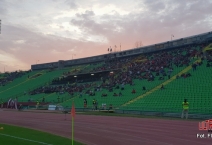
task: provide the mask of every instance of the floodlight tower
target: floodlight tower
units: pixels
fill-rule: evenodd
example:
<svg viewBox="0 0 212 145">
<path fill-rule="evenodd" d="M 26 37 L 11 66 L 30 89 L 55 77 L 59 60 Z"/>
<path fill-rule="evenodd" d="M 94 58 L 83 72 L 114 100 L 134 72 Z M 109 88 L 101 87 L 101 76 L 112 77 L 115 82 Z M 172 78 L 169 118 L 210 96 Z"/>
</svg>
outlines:
<svg viewBox="0 0 212 145">
<path fill-rule="evenodd" d="M 4 74 L 5 72 L 5 67 L 8 67 L 6 66 L 8 65 L 4 66 Z"/>
<path fill-rule="evenodd" d="M 0 20 L 0 35 L 1 33 L 1 18 Z"/>
<path fill-rule="evenodd" d="M 72 54 L 72 59 L 73 61 L 73 56 L 76 56 L 76 54 Z"/>
</svg>

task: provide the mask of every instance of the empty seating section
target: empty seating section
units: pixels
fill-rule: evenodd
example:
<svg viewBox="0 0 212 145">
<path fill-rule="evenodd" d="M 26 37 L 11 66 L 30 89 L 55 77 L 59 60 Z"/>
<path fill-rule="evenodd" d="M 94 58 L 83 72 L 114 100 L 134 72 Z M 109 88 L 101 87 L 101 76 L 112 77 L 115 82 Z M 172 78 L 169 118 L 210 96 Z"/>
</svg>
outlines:
<svg viewBox="0 0 212 145">
<path fill-rule="evenodd" d="M 63 72 L 67 70 L 71 70 L 71 68 L 67 68 L 64 70 L 57 70 L 51 71 L 47 70 L 35 71 L 29 73 L 25 75 L 20 78 L 15 79 L 14 81 L 5 86 L 0 87 L 0 94 L 2 99 L 6 101 L 7 100 L 11 97 L 14 98 L 17 96 L 20 100 L 27 100 L 31 97 L 30 96 L 28 92 L 39 86 L 47 85 L 53 78 L 60 76 Z M 25 94 L 26 92 L 26 96 Z"/>
<path fill-rule="evenodd" d="M 20 90 L 14 88 L 18 87 L 16 86 L 21 86 L 23 83 L 27 81 L 28 77 L 28 76 L 32 76 L 36 74 L 37 73 L 39 72 L 37 71 L 33 71 L 35 72 L 31 72 L 27 73 L 24 75 L 20 77 L 15 79 L 11 82 L 8 83 L 4 86 L 0 86 L 0 95 L 2 99 L 10 97 L 8 96 L 17 95 L 15 94 L 20 93 Z M 25 88 L 24 89 L 25 91 Z"/>
</svg>

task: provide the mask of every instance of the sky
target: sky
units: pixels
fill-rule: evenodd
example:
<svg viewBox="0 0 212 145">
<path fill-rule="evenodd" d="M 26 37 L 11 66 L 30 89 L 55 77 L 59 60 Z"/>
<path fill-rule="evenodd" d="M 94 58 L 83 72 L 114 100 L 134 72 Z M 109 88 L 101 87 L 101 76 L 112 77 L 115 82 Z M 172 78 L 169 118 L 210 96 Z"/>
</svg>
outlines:
<svg viewBox="0 0 212 145">
<path fill-rule="evenodd" d="M 212 27 L 212 0 L 124 0 L 0 0 L 0 15 L 1 23 L 0 46 L 0 72 L 20 70 L 29 70 L 32 64 L 46 63 L 61 60 L 68 60 L 98 55 L 107 53 L 107 50 L 110 46 L 115 52 L 115 45 L 117 46 L 116 51 L 126 50 L 141 46 L 145 46 L 161 42 L 170 41 L 172 33 L 174 35 L 173 39 L 177 39 L 210 31 Z"/>
</svg>

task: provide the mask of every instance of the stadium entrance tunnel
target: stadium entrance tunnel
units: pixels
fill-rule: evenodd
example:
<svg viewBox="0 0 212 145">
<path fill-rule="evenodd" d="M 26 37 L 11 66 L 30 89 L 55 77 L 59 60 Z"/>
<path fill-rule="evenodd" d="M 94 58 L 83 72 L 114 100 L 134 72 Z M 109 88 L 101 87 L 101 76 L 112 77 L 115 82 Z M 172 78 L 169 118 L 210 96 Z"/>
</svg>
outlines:
<svg viewBox="0 0 212 145">
<path fill-rule="evenodd" d="M 76 82 L 81 83 L 88 82 L 99 81 L 100 79 L 105 77 L 109 75 L 107 74 L 111 74 L 112 75 L 117 73 L 119 69 L 111 69 L 113 70 L 108 70 L 96 72 L 95 73 L 89 72 L 91 73 L 85 73 L 81 74 L 73 75 L 64 76 L 59 79 L 54 79 L 52 82 L 53 85 L 60 84 L 67 84 L 69 82 Z M 111 73 L 112 72 L 114 73 Z"/>
<path fill-rule="evenodd" d="M 41 73 L 39 73 L 34 75 L 30 77 L 29 78 L 29 79 L 33 79 L 38 77 L 44 74 Z"/>
</svg>

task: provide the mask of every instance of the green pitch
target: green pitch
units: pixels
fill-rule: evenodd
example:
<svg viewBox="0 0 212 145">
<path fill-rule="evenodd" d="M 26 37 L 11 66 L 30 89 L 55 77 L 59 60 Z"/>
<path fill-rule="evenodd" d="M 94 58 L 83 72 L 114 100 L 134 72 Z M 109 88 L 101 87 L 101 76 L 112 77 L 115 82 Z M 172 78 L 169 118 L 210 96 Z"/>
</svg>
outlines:
<svg viewBox="0 0 212 145">
<path fill-rule="evenodd" d="M 58 136 L 52 134 L 34 130 L 20 127 L 2 124 L 0 124 L 0 144 L 3 145 L 71 145 L 71 139 L 66 138 Z M 76 142 L 74 142 L 74 145 L 83 145 L 83 144 Z M 71 133 L 70 136 L 71 138 Z"/>
</svg>

